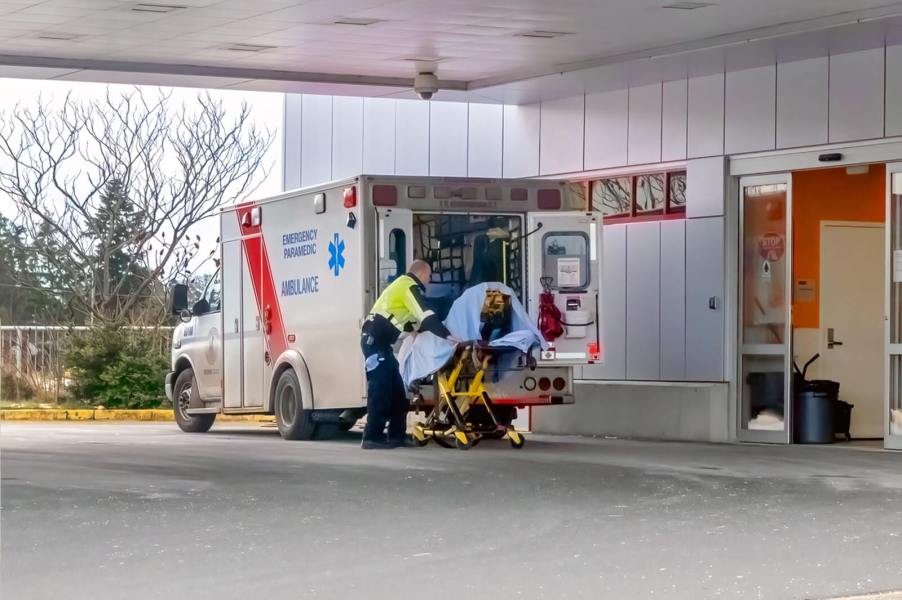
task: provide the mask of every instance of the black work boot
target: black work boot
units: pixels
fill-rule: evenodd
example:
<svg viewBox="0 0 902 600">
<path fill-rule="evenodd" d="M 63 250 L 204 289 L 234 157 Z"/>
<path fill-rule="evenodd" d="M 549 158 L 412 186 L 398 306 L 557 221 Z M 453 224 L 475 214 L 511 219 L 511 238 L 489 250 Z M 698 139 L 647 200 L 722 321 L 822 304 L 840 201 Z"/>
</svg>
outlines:
<svg viewBox="0 0 902 600">
<path fill-rule="evenodd" d="M 419 446 L 411 435 L 406 435 L 399 439 L 390 439 L 389 444 L 396 448 L 404 448 L 419 447 Z"/>
<path fill-rule="evenodd" d="M 392 449 L 398 446 L 394 444 L 385 442 L 386 441 L 371 440 L 363 439 L 361 444 L 361 448 L 365 450 L 378 449 Z"/>
</svg>

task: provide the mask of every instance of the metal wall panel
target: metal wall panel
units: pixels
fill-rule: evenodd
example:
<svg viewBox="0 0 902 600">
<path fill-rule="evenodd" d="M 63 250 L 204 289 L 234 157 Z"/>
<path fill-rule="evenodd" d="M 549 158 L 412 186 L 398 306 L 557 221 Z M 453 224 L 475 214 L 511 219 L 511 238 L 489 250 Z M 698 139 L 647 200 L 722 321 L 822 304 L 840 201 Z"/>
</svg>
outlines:
<svg viewBox="0 0 902 600">
<path fill-rule="evenodd" d="M 363 170 L 363 98 L 335 96 L 333 100 L 332 115 L 333 119 L 332 166 L 332 179 L 336 180 L 360 174 Z"/>
<path fill-rule="evenodd" d="M 583 377 L 587 379 L 601 379 L 622 380 L 626 379 L 626 259 L 627 255 L 626 240 L 627 224 L 604 226 L 603 237 L 603 286 L 602 293 L 603 333 L 602 345 L 604 353 L 604 364 L 583 366 Z"/>
<path fill-rule="evenodd" d="M 686 379 L 693 381 L 722 381 L 724 377 L 724 261 L 724 217 L 713 217 L 700 219 L 687 219 L 686 224 L 686 330 Z"/>
<path fill-rule="evenodd" d="M 628 134 L 628 163 L 634 165 L 660 162 L 662 151 L 662 83 L 650 85 L 629 89 Z"/>
<path fill-rule="evenodd" d="M 660 302 L 661 298 L 660 283 L 660 222 L 647 222 L 627 224 L 626 331 L 627 380 L 657 380 L 660 376 Z"/>
<path fill-rule="evenodd" d="M 882 137 L 884 132 L 884 47 L 873 49 L 830 56 L 829 107 L 829 142 L 835 142 L 869 139 Z"/>
<path fill-rule="evenodd" d="M 302 120 L 301 129 L 302 133 L 301 154 L 301 186 L 303 187 L 327 182 L 331 180 L 332 142 L 332 96 L 305 95 L 302 99 Z"/>
<path fill-rule="evenodd" d="M 539 152 L 541 109 L 539 104 L 517 106 L 507 104 L 503 108 L 503 141 L 502 168 L 503 178 L 531 177 L 537 176 L 539 172 Z"/>
<path fill-rule="evenodd" d="M 686 211 L 689 218 L 724 215 L 726 164 L 723 156 L 688 160 L 687 164 Z"/>
<path fill-rule="evenodd" d="M 776 110 L 776 64 L 761 67 L 726 73 L 725 112 L 725 152 L 729 154 L 774 149 L 775 145 Z"/>
<path fill-rule="evenodd" d="M 582 171 L 583 167 L 584 129 L 585 107 L 584 96 L 575 96 L 541 103 L 540 152 L 540 174 L 545 175 Z"/>
<path fill-rule="evenodd" d="M 302 117 L 302 94 L 285 94 L 283 133 L 283 190 L 297 189 L 301 184 L 301 147 L 302 131 L 301 127 Z"/>
<path fill-rule="evenodd" d="M 396 100 L 396 108 L 395 129 L 396 133 L 395 152 L 395 175 L 428 175 L 429 167 L 429 103 L 419 100 Z"/>
<path fill-rule="evenodd" d="M 777 64 L 777 129 L 776 136 L 778 148 L 788 148 L 827 143 L 829 59 L 824 57 Z"/>
<path fill-rule="evenodd" d="M 481 177 L 500 178 L 502 174 L 503 118 L 503 106 L 499 105 L 470 103 L 469 108 L 468 131 L 467 175 L 473 177 Z"/>
<path fill-rule="evenodd" d="M 392 99 L 376 98 L 364 98 L 363 134 L 363 172 L 376 175 L 391 175 L 395 173 L 395 108 L 396 101 Z"/>
<path fill-rule="evenodd" d="M 627 163 L 629 90 L 624 89 L 608 92 L 589 94 L 585 98 L 585 170 L 598 169 L 625 165 Z M 556 132 L 566 143 L 575 143 L 575 138 L 565 132 Z M 543 166 L 544 162 L 545 125 L 543 113 Z"/>
<path fill-rule="evenodd" d="M 885 136 L 902 136 L 902 45 L 896 45 L 886 47 L 886 86 L 885 109 Z"/>
<path fill-rule="evenodd" d="M 430 131 L 429 136 L 429 174 L 435 176 L 448 176 L 465 177 L 467 173 L 468 123 L 468 104 L 458 102 L 438 102 L 434 101 L 429 103 L 430 107 L 429 122 Z"/>
<path fill-rule="evenodd" d="M 724 118 L 724 73 L 718 73 L 713 75 L 690 78 L 688 82 L 688 121 L 687 148 L 688 158 L 719 155 L 723 154 Z"/>
<path fill-rule="evenodd" d="M 661 221 L 660 264 L 660 291 L 661 295 L 660 310 L 660 349 L 661 371 L 660 378 L 664 380 L 677 381 L 685 379 L 686 307 L 686 256 L 685 251 L 686 237 L 686 220 Z"/>
<path fill-rule="evenodd" d="M 687 144 L 688 81 L 684 79 L 663 83 L 662 106 L 662 161 L 668 161 L 686 159 Z"/>
</svg>

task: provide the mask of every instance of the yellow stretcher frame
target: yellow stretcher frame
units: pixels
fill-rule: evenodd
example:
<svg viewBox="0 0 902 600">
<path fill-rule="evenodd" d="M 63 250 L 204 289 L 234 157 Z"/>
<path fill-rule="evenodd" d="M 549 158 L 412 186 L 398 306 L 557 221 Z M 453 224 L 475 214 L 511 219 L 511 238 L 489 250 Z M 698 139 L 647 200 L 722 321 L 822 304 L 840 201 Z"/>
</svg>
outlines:
<svg viewBox="0 0 902 600">
<path fill-rule="evenodd" d="M 485 437 L 500 437 L 508 440 L 511 446 L 517 450 L 525 445 L 525 437 L 511 425 L 501 425 L 495 416 L 492 402 L 484 384 L 484 377 L 493 355 L 490 349 L 480 348 L 474 343 L 457 351 L 456 360 L 450 369 L 442 369 L 436 374 L 437 402 L 425 422 L 415 424 L 411 435 L 419 445 L 424 446 L 431 440 L 444 447 L 453 445 L 462 450 L 470 449 Z M 484 406 L 493 424 L 491 428 L 478 426 L 467 421 L 467 416 L 472 408 L 480 404 Z M 471 370 L 472 376 L 467 384 L 465 377 Z"/>
</svg>

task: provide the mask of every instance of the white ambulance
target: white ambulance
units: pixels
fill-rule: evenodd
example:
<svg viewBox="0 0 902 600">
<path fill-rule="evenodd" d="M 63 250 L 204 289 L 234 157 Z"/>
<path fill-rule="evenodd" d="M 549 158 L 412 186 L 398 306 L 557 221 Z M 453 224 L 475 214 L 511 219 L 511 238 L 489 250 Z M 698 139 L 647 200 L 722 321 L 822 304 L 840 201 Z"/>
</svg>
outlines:
<svg viewBox="0 0 902 600">
<path fill-rule="evenodd" d="M 469 285 L 498 280 L 512 288 L 533 319 L 539 320 L 540 304 L 554 304 L 560 312 L 560 328 L 549 349 L 490 379 L 491 396 L 503 421 L 515 419 L 517 408 L 572 402 L 573 367 L 602 360 L 600 307 L 601 267 L 601 214 L 586 211 L 584 195 L 574 193 L 567 182 L 546 180 L 503 180 L 361 175 L 350 179 L 294 191 L 224 209 L 221 214 L 221 267 L 199 300 L 189 308 L 187 286 L 177 284 L 172 291 L 172 309 L 183 320 L 173 334 L 171 371 L 166 377 L 166 391 L 181 429 L 190 433 L 209 430 L 217 414 L 273 414 L 285 439 L 323 438 L 350 427 L 365 414 L 366 390 L 359 329 L 377 295 L 416 258 L 428 260 L 434 272 L 427 293 L 440 315 Z"/>
</svg>

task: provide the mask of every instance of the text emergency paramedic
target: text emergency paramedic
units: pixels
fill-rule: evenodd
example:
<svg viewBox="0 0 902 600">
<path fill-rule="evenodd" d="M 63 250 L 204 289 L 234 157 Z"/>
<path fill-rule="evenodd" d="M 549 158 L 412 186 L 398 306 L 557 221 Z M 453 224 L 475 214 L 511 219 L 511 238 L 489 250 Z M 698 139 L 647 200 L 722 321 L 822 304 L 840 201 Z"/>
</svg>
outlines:
<svg viewBox="0 0 902 600">
<path fill-rule="evenodd" d="M 362 327 L 361 348 L 364 355 L 367 384 L 367 418 L 362 444 L 363 449 L 392 448 L 405 445 L 406 418 L 408 407 L 405 388 L 392 347 L 403 331 L 428 331 L 440 337 L 456 342 L 439 317 L 426 307 L 423 298 L 425 290 L 424 281 L 429 281 L 432 269 L 424 260 L 414 260 L 408 273 L 395 279 L 378 298 Z M 388 420 L 388 437 L 383 433 Z"/>
</svg>

